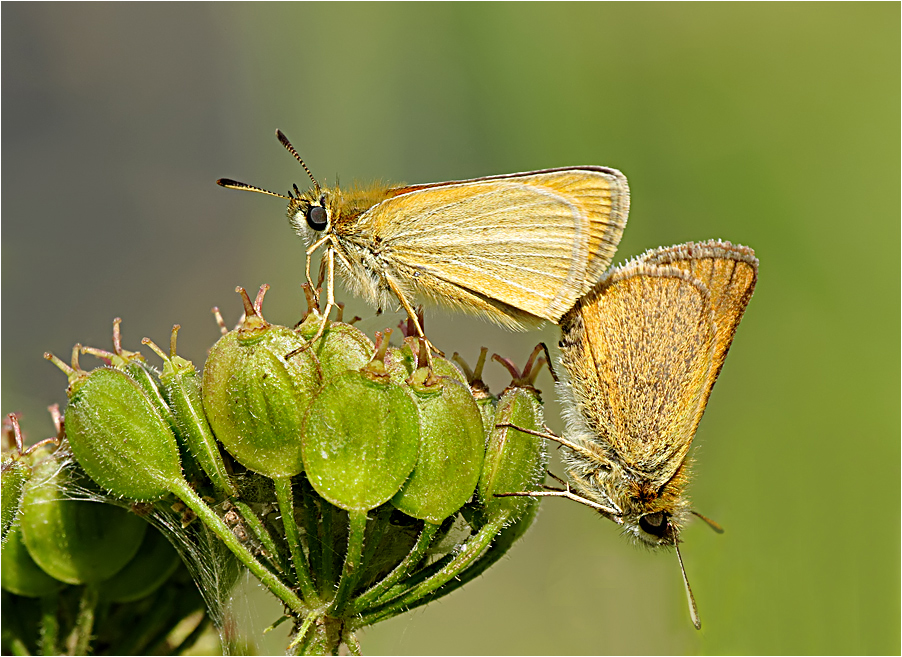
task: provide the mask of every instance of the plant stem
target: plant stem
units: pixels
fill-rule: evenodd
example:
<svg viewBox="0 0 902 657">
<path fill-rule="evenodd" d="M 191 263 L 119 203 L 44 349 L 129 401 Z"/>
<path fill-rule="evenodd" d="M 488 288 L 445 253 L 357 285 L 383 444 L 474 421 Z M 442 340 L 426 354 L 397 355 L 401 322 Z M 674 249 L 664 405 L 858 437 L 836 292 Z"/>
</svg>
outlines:
<svg viewBox="0 0 902 657">
<path fill-rule="evenodd" d="M 283 562 L 282 554 L 275 542 L 264 525 L 247 503 L 240 500 L 232 500 L 238 510 L 242 518 L 253 533 L 255 537 L 269 554 L 269 560 L 279 571 L 283 573 L 287 572 L 287 564 Z"/>
<path fill-rule="evenodd" d="M 286 541 L 289 547 L 297 582 L 300 586 L 303 597 L 308 604 L 313 606 L 317 605 L 320 601 L 312 580 L 307 560 L 300 542 L 300 536 L 295 519 L 293 495 L 291 477 L 286 476 L 272 477 L 275 487 L 275 491 L 283 523 Z"/>
<path fill-rule="evenodd" d="M 57 594 L 41 597 L 41 622 L 40 631 L 41 637 L 40 648 L 43 655 L 56 655 L 60 654 L 59 645 L 59 620 L 58 616 L 59 602 L 59 597 Z"/>
<path fill-rule="evenodd" d="M 205 613 L 192 631 L 178 644 L 172 647 L 166 654 L 171 655 L 179 655 L 183 654 L 193 647 L 193 646 L 211 623 L 211 619 Z"/>
<path fill-rule="evenodd" d="M 427 604 L 438 597 L 444 596 L 461 587 L 479 576 L 504 556 L 513 544 L 524 532 L 518 524 L 522 519 L 516 523 L 505 527 L 501 530 L 492 544 L 480 557 L 467 568 L 458 574 L 453 580 L 448 582 L 438 590 L 429 593 L 407 607 L 408 610 Z"/>
<path fill-rule="evenodd" d="M 294 612 L 299 615 L 305 614 L 307 610 L 301 599 L 269 570 L 264 567 L 236 537 L 222 519 L 210 509 L 184 480 L 180 482 L 173 482 L 172 492 L 194 511 L 198 517 L 253 574 L 274 594 L 278 597 Z"/>
<path fill-rule="evenodd" d="M 353 607 L 353 615 L 359 614 L 364 611 L 377 601 L 381 595 L 409 574 L 422 560 L 440 526 L 424 521 L 424 526 L 418 537 L 417 542 L 405 558 L 383 579 L 354 600 Z"/>
<path fill-rule="evenodd" d="M 71 655 L 87 655 L 92 637 L 96 608 L 99 596 L 98 589 L 93 585 L 84 585 L 75 625 L 72 634 Z"/>
<path fill-rule="evenodd" d="M 316 494 L 306 477 L 302 477 L 301 490 L 304 509 L 304 520 L 310 566 L 311 572 L 318 574 L 317 580 L 322 594 L 332 583 L 323 571 L 323 547 L 328 544 L 320 533 L 320 524 L 317 519 L 324 515 L 321 509 L 321 500 Z"/>
<path fill-rule="evenodd" d="M 502 529 L 510 514 L 504 513 L 491 520 L 474 536 L 465 543 L 463 549 L 457 556 L 434 575 L 383 606 L 364 614 L 353 623 L 353 628 L 357 629 L 380 621 L 395 615 L 403 611 L 423 597 L 431 593 L 455 577 L 481 555 L 483 551 L 488 547 Z"/>
<path fill-rule="evenodd" d="M 367 520 L 367 511 L 349 511 L 349 523 L 348 546 L 343 569 L 339 585 L 329 611 L 330 616 L 341 617 L 342 613 L 359 578 L 361 570 L 361 559 Z"/>
</svg>

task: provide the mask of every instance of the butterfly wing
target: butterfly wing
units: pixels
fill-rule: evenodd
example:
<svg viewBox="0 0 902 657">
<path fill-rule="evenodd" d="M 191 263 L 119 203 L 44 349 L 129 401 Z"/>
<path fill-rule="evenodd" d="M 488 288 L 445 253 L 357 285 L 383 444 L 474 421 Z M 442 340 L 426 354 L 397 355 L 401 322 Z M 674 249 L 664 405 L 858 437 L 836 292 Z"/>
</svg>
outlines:
<svg viewBox="0 0 902 657">
<path fill-rule="evenodd" d="M 672 266 L 654 266 L 636 260 L 610 273 L 562 319 L 562 363 L 567 372 L 577 411 L 587 427 L 584 433 L 607 457 L 632 475 L 657 487 L 670 480 L 683 462 L 704 408 L 715 353 L 716 329 L 710 296 L 705 286 L 691 274 Z"/>
<path fill-rule="evenodd" d="M 717 240 L 698 243 L 689 243 L 649 251 L 640 257 L 640 261 L 654 265 L 674 266 L 690 273 L 708 288 L 717 331 L 714 361 L 705 401 L 719 374 L 733 339 L 736 330 L 754 290 L 757 278 L 758 262 L 752 249 Z"/>
<path fill-rule="evenodd" d="M 500 323 L 516 327 L 540 322 L 544 319 L 556 322 L 598 279 L 610 264 L 626 223 L 630 195 L 625 177 L 615 170 L 599 167 L 583 167 L 542 171 L 398 189 L 396 195 L 374 206 L 358 218 L 357 224 L 369 237 L 385 271 L 401 288 L 480 313 Z"/>
</svg>

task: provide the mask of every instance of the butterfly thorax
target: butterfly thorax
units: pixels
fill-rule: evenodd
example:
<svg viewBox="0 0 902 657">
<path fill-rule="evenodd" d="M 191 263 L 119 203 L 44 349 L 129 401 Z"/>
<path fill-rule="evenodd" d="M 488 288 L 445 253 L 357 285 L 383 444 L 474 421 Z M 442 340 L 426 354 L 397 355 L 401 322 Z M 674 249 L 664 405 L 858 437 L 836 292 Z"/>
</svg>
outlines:
<svg viewBox="0 0 902 657">
<path fill-rule="evenodd" d="M 678 541 L 680 529 L 691 514 L 689 502 L 684 493 L 688 477 L 689 464 L 685 461 L 671 478 L 662 484 L 642 473 L 627 467 L 614 454 L 608 453 L 594 441 L 580 441 L 587 452 L 581 454 L 567 450 L 561 453 L 575 492 L 591 501 L 613 508 L 618 512 L 609 517 L 623 527 L 623 532 L 638 541 L 651 547 L 672 546 Z"/>
<path fill-rule="evenodd" d="M 289 202 L 287 213 L 290 224 L 309 246 L 326 236 L 330 238 L 326 247 L 334 251 L 338 268 L 353 291 L 373 305 L 382 308 L 389 306 L 393 299 L 389 287 L 384 279 L 390 272 L 386 251 L 388 247 L 383 241 L 379 227 L 375 225 L 368 211 L 393 194 L 392 190 L 382 184 L 374 184 L 367 187 L 353 186 L 348 189 L 334 188 L 315 188 L 303 193 L 296 191 Z"/>
</svg>

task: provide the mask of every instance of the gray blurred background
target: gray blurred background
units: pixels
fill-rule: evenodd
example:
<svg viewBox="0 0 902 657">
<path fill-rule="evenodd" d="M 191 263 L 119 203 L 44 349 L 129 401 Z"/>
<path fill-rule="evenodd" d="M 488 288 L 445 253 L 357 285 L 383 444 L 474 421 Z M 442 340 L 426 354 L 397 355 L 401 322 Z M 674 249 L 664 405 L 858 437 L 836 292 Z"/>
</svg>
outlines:
<svg viewBox="0 0 902 657">
<path fill-rule="evenodd" d="M 2 412 L 20 411 L 32 441 L 52 434 L 46 405 L 64 401 L 65 378 L 41 357 L 46 349 L 67 359 L 74 342 L 109 348 L 112 317 L 122 316 L 125 347 L 136 349 L 145 335 L 164 343 L 173 323 L 180 323 L 179 352 L 199 364 L 219 334 L 209 310 L 219 304 L 230 324 L 241 314 L 234 286 L 272 285 L 264 310 L 271 321 L 290 324 L 302 313 L 303 242 L 289 230 L 280 200 L 218 188 L 213 181 L 224 175 L 282 192 L 307 177 L 273 137 L 276 127 L 286 132 L 320 181 L 429 182 L 578 164 L 619 167 L 630 179 L 633 207 L 617 261 L 656 246 L 718 237 L 753 246 L 761 261 L 760 281 L 698 432 L 693 505 L 728 528 L 720 537 L 698 522 L 687 529 L 683 551 L 705 629 L 691 629 L 675 557 L 638 550 L 589 510 L 561 500 L 547 500 L 533 529 L 503 562 L 472 584 L 435 604 L 369 629 L 361 639 L 365 653 L 509 654 L 676 653 L 895 653 L 899 652 L 899 352 L 900 8 L 898 4 L 227 4 L 3 4 L 2 11 L 3 97 Z M 472 318 L 428 312 L 426 328 L 436 345 L 474 359 L 482 344 L 521 363 L 538 340 L 557 343 L 556 328 L 516 335 Z M 258 592 L 238 609 L 244 631 L 255 637 L 279 615 L 278 606 Z M 368 333 L 397 323 L 401 315 L 381 316 L 344 293 L 340 295 Z M 542 374 L 549 426 L 562 429 L 550 378 Z M 275 653 L 285 646 L 282 631 L 268 634 L 258 649 Z M 487 379 L 498 391 L 507 381 L 496 365 Z"/>
</svg>

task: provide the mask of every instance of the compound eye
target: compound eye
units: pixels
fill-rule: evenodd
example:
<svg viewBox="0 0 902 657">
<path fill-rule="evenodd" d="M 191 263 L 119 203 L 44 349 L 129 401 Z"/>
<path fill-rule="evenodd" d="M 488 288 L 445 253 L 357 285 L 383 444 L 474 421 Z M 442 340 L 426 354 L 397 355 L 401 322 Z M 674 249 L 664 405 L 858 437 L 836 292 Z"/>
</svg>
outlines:
<svg viewBox="0 0 902 657">
<path fill-rule="evenodd" d="M 327 225 L 327 218 L 325 209 L 320 206 L 312 206 L 308 212 L 306 217 L 308 225 L 314 230 L 321 231 L 325 229 Z"/>
<path fill-rule="evenodd" d="M 642 530 L 649 534 L 660 538 L 664 536 L 668 528 L 667 515 L 665 512 L 658 512 L 642 516 L 639 520 L 639 525 Z"/>
</svg>

